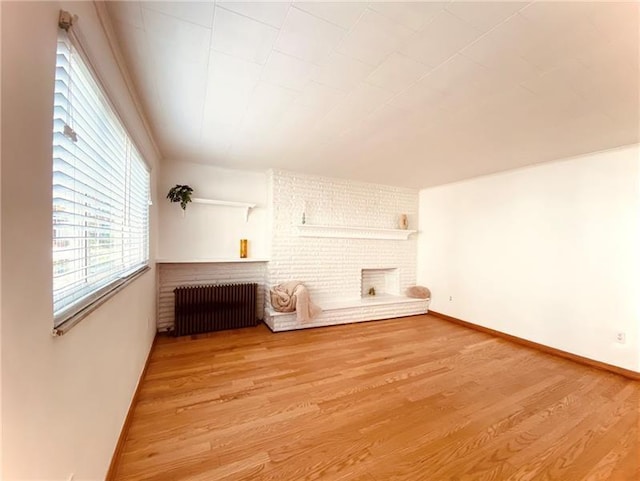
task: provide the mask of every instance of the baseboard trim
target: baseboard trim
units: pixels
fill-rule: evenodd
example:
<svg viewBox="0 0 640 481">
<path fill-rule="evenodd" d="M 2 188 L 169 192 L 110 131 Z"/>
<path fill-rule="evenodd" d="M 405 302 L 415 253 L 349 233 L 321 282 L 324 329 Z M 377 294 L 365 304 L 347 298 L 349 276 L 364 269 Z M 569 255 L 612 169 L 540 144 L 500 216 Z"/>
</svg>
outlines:
<svg viewBox="0 0 640 481">
<path fill-rule="evenodd" d="M 430 310 L 428 314 L 441 319 L 469 328 L 495 336 L 549 354 L 564 358 L 585 365 L 614 373 L 636 381 L 640 381 L 640 373 L 630 370 L 591 359 L 551 347 L 508 334 L 453 317 L 445 314 Z"/>
<path fill-rule="evenodd" d="M 124 422 L 107 472 L 106 481 L 116 480 L 115 479 L 118 461 L 121 453 L 132 421 L 133 413 L 137 404 L 142 384 L 147 372 L 151 357 L 155 347 L 158 335 L 156 335 L 153 340 L 152 344 L 146 359 L 145 364 L 140 376 Z"/>
</svg>

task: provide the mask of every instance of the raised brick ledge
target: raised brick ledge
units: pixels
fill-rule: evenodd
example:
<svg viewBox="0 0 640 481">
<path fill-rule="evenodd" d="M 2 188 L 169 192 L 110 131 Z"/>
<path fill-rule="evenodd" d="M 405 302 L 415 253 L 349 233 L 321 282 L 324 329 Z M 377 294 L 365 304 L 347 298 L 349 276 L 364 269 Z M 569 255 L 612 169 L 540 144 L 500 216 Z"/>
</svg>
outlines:
<svg viewBox="0 0 640 481">
<path fill-rule="evenodd" d="M 413 303 L 421 304 L 426 302 L 427 306 L 430 299 L 420 299 L 403 296 L 384 295 L 375 296 L 353 299 L 348 299 L 325 302 L 316 302 L 324 311 L 362 307 L 381 305 Z M 295 315 L 295 313 L 275 311 L 272 307 L 267 307 L 266 312 L 272 316 L 278 316 Z"/>
<path fill-rule="evenodd" d="M 275 332 L 326 326 L 385 319 L 423 314 L 428 312 L 429 299 L 418 299 L 401 296 L 392 296 L 379 296 L 375 298 L 367 298 L 318 303 L 323 309 L 322 313 L 314 319 L 308 322 L 297 322 L 296 312 L 288 313 L 276 312 L 270 306 L 265 309 L 265 323 Z"/>
</svg>

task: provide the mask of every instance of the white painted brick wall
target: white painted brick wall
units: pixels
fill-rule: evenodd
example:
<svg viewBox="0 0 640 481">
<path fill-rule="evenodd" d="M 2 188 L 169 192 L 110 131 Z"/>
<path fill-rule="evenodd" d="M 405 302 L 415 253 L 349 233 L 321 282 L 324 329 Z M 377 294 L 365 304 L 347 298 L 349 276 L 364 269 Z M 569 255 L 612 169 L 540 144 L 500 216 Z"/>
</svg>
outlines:
<svg viewBox="0 0 640 481">
<path fill-rule="evenodd" d="M 398 268 L 400 294 L 416 282 L 416 260 L 417 244 L 414 234 L 407 240 L 349 239 L 298 237 L 295 226 L 301 223 L 304 210 L 307 224 L 372 227 L 392 229 L 397 228 L 400 214 L 408 214 L 410 230 L 416 228 L 418 209 L 418 194 L 417 190 L 306 175 L 282 171 L 271 171 L 268 177 L 272 215 L 271 255 L 267 270 L 267 284 L 271 286 L 291 280 L 299 280 L 307 285 L 314 301 L 319 303 L 339 299 L 355 299 L 361 297 L 361 269 Z"/>
<path fill-rule="evenodd" d="M 160 264 L 158 270 L 158 330 L 164 330 L 174 324 L 174 301 L 173 290 L 177 285 L 240 282 L 258 282 L 258 318 L 264 318 L 265 303 L 269 304 L 267 292 L 270 286 L 291 280 L 301 280 L 309 289 L 313 300 L 321 306 L 332 301 L 361 299 L 361 269 L 398 269 L 398 294 L 403 295 L 406 288 L 416 283 L 416 240 L 414 235 L 405 240 L 355 239 L 300 237 L 297 233 L 304 209 L 307 224 L 338 226 L 352 226 L 391 229 L 397 228 L 400 214 L 407 214 L 409 218 L 409 229 L 416 228 L 418 212 L 418 191 L 416 190 L 298 174 L 281 171 L 271 171 L 268 176 L 268 193 L 270 261 L 266 263 L 214 263 Z M 404 316 L 426 312 L 428 303 L 424 301 L 413 301 L 396 305 L 364 306 L 327 311 L 309 324 L 301 325 L 296 322 L 295 314 L 272 318 L 267 315 L 266 320 L 274 330 L 285 330 Z"/>
</svg>

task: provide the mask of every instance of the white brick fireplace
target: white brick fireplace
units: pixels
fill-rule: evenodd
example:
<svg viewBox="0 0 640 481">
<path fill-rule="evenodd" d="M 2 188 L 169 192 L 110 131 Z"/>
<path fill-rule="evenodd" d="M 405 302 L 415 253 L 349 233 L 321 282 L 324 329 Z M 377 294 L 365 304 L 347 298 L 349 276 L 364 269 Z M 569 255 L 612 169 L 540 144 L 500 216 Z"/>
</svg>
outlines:
<svg viewBox="0 0 640 481">
<path fill-rule="evenodd" d="M 323 308 L 323 313 L 311 322 L 303 324 L 298 323 L 294 314 L 274 313 L 267 300 L 265 320 L 272 330 L 276 331 L 388 318 L 419 314 L 427 311 L 427 301 L 403 297 L 405 290 L 416 282 L 416 234 L 398 229 L 400 214 L 408 214 L 410 230 L 417 224 L 418 194 L 416 190 L 304 175 L 274 170 L 268 175 L 271 216 L 271 254 L 267 269 L 267 287 L 291 280 L 303 281 L 308 288 L 313 301 Z M 369 287 L 375 287 L 376 296 L 368 295 Z"/>
</svg>

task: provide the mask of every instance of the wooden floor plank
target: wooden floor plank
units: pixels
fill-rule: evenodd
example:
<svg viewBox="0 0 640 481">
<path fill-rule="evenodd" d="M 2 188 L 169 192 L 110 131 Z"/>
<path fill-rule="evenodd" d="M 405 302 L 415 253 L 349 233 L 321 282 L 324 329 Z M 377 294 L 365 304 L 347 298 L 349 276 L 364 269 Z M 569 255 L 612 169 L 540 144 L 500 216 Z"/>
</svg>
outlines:
<svg viewBox="0 0 640 481">
<path fill-rule="evenodd" d="M 640 383 L 533 350 L 427 315 L 407 318 L 273 334 L 264 326 L 176 339 L 165 337 L 157 339 L 132 417 L 127 437 L 115 466 L 115 479 L 126 481 L 138 480 L 375 481 L 404 480 L 410 481 L 481 480 L 637 481 L 640 477 L 639 458 Z"/>
</svg>

